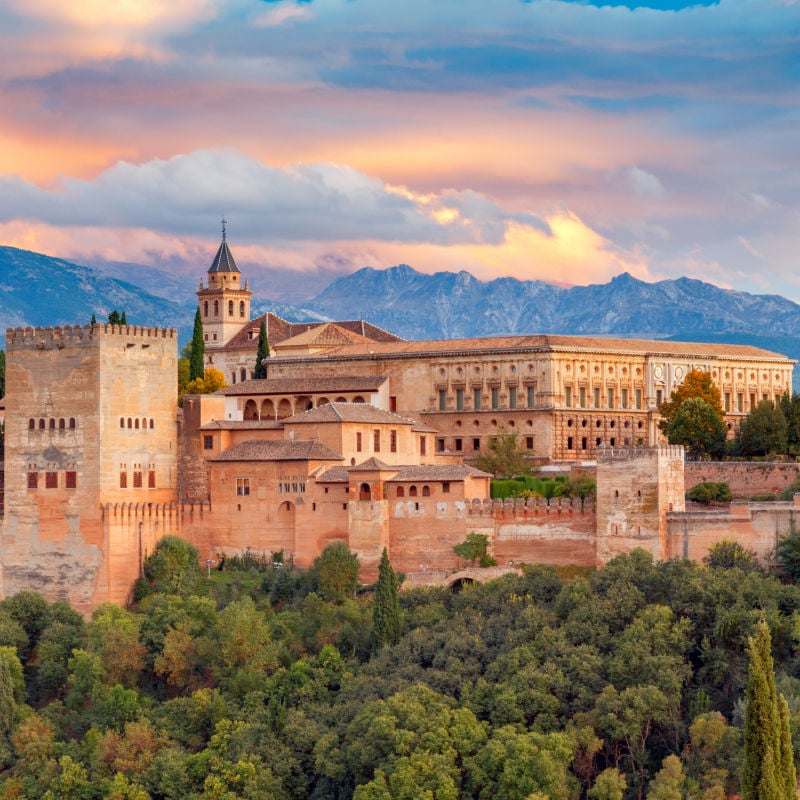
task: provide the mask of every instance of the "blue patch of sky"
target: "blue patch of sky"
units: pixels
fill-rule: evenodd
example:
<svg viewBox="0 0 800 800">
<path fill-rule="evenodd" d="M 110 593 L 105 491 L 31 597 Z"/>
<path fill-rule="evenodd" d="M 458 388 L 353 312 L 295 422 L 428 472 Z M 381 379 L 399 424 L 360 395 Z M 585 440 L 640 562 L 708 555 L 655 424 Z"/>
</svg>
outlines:
<svg viewBox="0 0 800 800">
<path fill-rule="evenodd" d="M 719 4 L 719 0 L 696 0 L 689 2 L 677 2 L 673 0 L 648 0 L 640 2 L 633 0 L 560 0 L 564 2 L 580 5 L 592 5 L 600 8 L 605 7 L 623 7 L 633 10 L 640 8 L 655 10 L 675 12 L 684 10 L 699 6 L 707 7 Z M 522 0 L 522 2 L 530 4 L 534 0 Z"/>
</svg>

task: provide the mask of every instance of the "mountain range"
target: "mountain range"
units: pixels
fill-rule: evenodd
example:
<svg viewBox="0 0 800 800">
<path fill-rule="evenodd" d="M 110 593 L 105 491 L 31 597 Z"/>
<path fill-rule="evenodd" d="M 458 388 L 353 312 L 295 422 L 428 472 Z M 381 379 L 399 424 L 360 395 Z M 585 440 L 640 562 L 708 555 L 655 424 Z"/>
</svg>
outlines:
<svg viewBox="0 0 800 800">
<path fill-rule="evenodd" d="M 778 295 L 757 295 L 724 289 L 702 281 L 685 278 L 647 283 L 625 273 L 605 284 L 564 287 L 542 281 L 522 281 L 507 277 L 483 282 L 465 271 L 422 274 L 406 264 L 384 269 L 365 268 L 334 279 L 302 307 L 289 302 L 297 296 L 253 296 L 253 315 L 270 310 L 291 321 L 363 318 L 407 339 L 441 339 L 507 334 L 544 333 L 611 336 L 752 344 L 800 359 L 800 305 Z M 124 310 L 131 324 L 179 327 L 182 341 L 189 339 L 196 302 L 195 286 L 171 273 L 135 264 L 107 264 L 95 268 L 12 247 L 0 247 L 0 331 L 6 327 L 86 323 L 94 312 L 100 321 L 113 309 Z M 280 279 L 270 283 L 280 287 Z"/>
</svg>

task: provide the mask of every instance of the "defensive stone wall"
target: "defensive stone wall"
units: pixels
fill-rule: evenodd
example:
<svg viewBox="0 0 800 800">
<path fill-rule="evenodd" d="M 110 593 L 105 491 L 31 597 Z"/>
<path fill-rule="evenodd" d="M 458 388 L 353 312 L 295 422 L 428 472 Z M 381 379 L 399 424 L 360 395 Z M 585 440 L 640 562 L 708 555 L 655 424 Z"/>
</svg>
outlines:
<svg viewBox="0 0 800 800">
<path fill-rule="evenodd" d="M 702 481 L 723 482 L 728 484 L 735 498 L 745 498 L 764 493 L 779 493 L 792 484 L 800 475 L 800 463 L 792 462 L 694 462 L 685 462 L 684 471 L 685 492 Z"/>
</svg>

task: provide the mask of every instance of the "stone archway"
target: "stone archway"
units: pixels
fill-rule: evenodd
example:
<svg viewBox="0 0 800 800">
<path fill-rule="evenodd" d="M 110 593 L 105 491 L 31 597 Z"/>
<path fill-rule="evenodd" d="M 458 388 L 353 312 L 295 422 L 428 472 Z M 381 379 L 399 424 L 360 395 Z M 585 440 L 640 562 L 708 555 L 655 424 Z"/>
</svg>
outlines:
<svg viewBox="0 0 800 800">
<path fill-rule="evenodd" d="M 258 420 L 259 418 L 258 408 L 256 402 L 250 398 L 246 403 L 244 408 L 243 417 L 244 420 Z"/>
<path fill-rule="evenodd" d="M 261 419 L 275 419 L 275 407 L 273 401 L 270 399 L 264 399 L 261 404 Z"/>
<path fill-rule="evenodd" d="M 291 404 L 289 400 L 283 397 L 279 402 L 277 410 L 277 419 L 283 419 L 289 417 L 293 415 L 293 410 Z"/>
</svg>

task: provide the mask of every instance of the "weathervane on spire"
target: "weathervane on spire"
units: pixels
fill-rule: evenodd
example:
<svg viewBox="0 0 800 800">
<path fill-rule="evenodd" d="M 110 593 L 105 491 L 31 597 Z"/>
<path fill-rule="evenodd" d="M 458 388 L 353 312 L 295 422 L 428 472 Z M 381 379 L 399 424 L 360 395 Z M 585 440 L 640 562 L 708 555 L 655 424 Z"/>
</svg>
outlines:
<svg viewBox="0 0 800 800">
<path fill-rule="evenodd" d="M 221 221 L 222 225 L 222 238 L 223 242 L 226 241 L 226 227 L 227 221 L 224 216 L 224 212 L 223 212 Z"/>
</svg>

